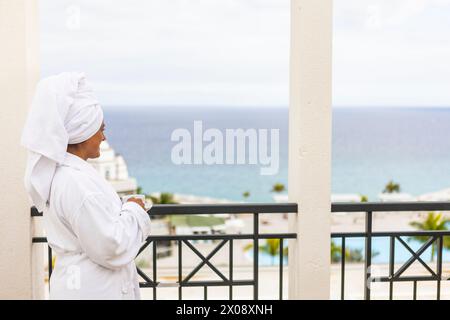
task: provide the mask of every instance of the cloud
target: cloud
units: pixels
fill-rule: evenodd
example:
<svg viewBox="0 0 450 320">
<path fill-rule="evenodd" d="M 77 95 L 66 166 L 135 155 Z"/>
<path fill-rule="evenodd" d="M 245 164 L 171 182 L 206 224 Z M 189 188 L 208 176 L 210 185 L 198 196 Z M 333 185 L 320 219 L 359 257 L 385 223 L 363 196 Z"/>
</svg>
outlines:
<svg viewBox="0 0 450 320">
<path fill-rule="evenodd" d="M 334 105 L 363 105 L 450 106 L 449 79 L 450 64 L 447 58 L 450 53 L 450 43 L 447 39 L 450 22 L 447 17 L 450 12 L 450 1 L 393 0 L 363 1 L 348 0 L 348 5 L 340 6 L 341 2 L 335 2 L 335 24 L 333 50 L 333 69 Z"/>
<path fill-rule="evenodd" d="M 254 99 L 264 93 L 268 102 L 287 104 L 287 90 L 279 90 L 280 85 L 285 87 L 288 77 L 289 37 L 289 12 L 279 3 L 289 4 L 287 0 L 277 2 L 265 1 L 272 6 L 255 7 L 257 2 L 247 1 L 207 1 L 203 0 L 177 1 L 129 1 L 125 4 L 118 1 L 45 1 L 41 2 L 42 30 L 42 55 L 44 73 L 49 74 L 68 69 L 84 69 L 102 88 L 100 94 L 110 103 L 114 103 L 119 89 L 125 96 L 129 91 L 134 93 L 128 97 L 130 103 L 158 103 L 166 104 L 191 102 L 223 104 L 227 101 L 246 104 L 250 102 L 261 103 L 260 99 Z M 210 94 L 205 93 L 204 88 L 215 88 Z M 68 28 L 68 21 L 78 21 L 78 25 L 69 23 Z M 147 88 L 160 88 L 158 92 Z M 131 90 L 133 86 L 142 90 Z M 278 98 L 270 96 L 278 93 Z M 210 96 L 218 101 L 211 101 Z"/>
<path fill-rule="evenodd" d="M 40 0 L 41 28 L 41 56 L 43 76 L 67 70 L 84 70 L 92 80 L 104 104 L 177 105 L 288 105 L 290 9 L 290 0 L 231 0 L 223 1 L 201 0 L 130 0 L 126 2 L 115 0 Z M 333 76 L 334 105 L 367 105 L 388 104 L 409 105 L 418 103 L 450 105 L 450 96 L 447 92 L 449 68 L 448 57 L 450 50 L 448 35 L 450 28 L 450 0 L 334 0 Z"/>
</svg>

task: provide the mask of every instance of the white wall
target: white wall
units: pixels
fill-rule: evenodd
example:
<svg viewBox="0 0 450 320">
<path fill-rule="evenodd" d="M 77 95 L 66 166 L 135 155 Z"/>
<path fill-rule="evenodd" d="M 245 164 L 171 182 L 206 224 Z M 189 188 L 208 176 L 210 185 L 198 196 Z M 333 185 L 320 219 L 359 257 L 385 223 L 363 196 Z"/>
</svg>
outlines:
<svg viewBox="0 0 450 320">
<path fill-rule="evenodd" d="M 25 168 L 26 152 L 20 145 L 20 137 L 35 84 L 38 78 L 38 47 L 37 0 L 0 0 L 0 122 L 0 148 L 1 152 L 0 161 L 1 176 L 0 183 L 0 299 L 20 299 L 41 298 L 43 293 L 42 252 L 43 246 L 34 246 L 37 250 L 32 250 L 31 239 L 33 226 L 30 216 L 30 204 L 23 185 L 23 176 Z M 33 261 L 32 256 L 37 257 Z M 34 263 L 40 264 L 35 267 Z"/>
<path fill-rule="evenodd" d="M 330 231 L 331 155 L 331 57 L 332 35 L 332 0 L 291 0 L 291 36 L 290 82 L 289 135 L 289 169 L 288 180 L 289 201 L 298 203 L 299 213 L 289 215 L 290 232 L 297 232 L 297 241 L 289 241 L 289 299 L 328 299 L 330 292 Z"/>
</svg>

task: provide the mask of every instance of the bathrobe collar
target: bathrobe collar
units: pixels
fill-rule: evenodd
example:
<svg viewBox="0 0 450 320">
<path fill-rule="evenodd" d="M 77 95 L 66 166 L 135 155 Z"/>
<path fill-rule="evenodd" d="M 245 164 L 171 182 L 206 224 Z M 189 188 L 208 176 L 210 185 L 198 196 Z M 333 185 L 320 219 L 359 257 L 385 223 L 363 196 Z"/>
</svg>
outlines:
<svg viewBox="0 0 450 320">
<path fill-rule="evenodd" d="M 97 171 L 92 164 L 86 161 L 78 156 L 68 152 L 66 152 L 65 158 L 61 166 L 70 167 L 74 169 L 82 172 L 86 174 L 94 180 L 97 185 L 105 194 L 116 202 L 117 206 L 121 207 L 122 203 L 121 200 L 117 192 L 109 182 Z"/>
<path fill-rule="evenodd" d="M 89 163 L 83 159 L 78 156 L 68 152 L 66 152 L 65 158 L 62 164 L 60 165 L 71 167 L 77 170 L 82 171 L 88 171 L 92 173 L 93 172 L 97 173 L 97 172 L 93 166 Z"/>
</svg>

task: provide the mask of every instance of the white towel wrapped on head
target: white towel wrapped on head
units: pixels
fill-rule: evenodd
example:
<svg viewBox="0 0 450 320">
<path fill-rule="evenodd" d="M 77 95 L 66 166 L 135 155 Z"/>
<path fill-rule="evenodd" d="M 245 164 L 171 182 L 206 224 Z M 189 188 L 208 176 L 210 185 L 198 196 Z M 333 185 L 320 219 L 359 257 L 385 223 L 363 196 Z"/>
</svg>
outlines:
<svg viewBox="0 0 450 320">
<path fill-rule="evenodd" d="M 92 137 L 101 127 L 103 120 L 103 111 L 86 80 L 84 73 L 78 72 L 66 72 L 45 78 L 38 83 L 35 94 L 22 135 L 21 144 L 29 150 L 25 175 L 25 186 L 33 204 L 41 211 L 46 207 L 50 193 L 51 183 L 58 163 L 63 163 L 68 144 L 75 144 L 83 142 Z"/>
</svg>

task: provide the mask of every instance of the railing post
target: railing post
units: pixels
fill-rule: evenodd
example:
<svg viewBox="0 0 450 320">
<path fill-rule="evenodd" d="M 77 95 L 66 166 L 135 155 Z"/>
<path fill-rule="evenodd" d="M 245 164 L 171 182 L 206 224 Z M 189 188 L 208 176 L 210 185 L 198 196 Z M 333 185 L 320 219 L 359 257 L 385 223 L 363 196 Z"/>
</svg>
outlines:
<svg viewBox="0 0 450 320">
<path fill-rule="evenodd" d="M 44 295 L 44 255 L 43 248 L 38 246 L 32 248 L 32 237 L 35 227 L 30 216 L 30 205 L 24 186 L 24 177 L 26 158 L 26 150 L 19 145 L 20 138 L 36 82 L 39 76 L 38 49 L 38 5 L 36 0 L 1 0 L 0 5 L 0 90 L 1 94 L 0 117 L 2 121 L 0 127 L 0 134 L 3 138 L 0 142 L 1 155 L 0 166 L 2 172 L 0 182 L 0 192 L 2 196 L 0 216 L 0 233 L 1 237 L 0 250 L 0 299 L 42 299 Z"/>
<path fill-rule="evenodd" d="M 330 240 L 331 176 L 331 88 L 332 4 L 332 0 L 291 0 L 290 100 L 289 111 L 289 157 L 288 182 L 289 202 L 299 203 L 298 214 L 289 214 L 289 231 L 297 234 L 297 240 L 289 240 L 289 299 L 330 299 Z"/>
<path fill-rule="evenodd" d="M 365 223 L 365 274 L 364 285 L 365 283 L 364 298 L 366 300 L 370 300 L 370 292 L 372 280 L 371 275 L 371 268 L 372 262 L 371 264 L 372 250 L 372 212 L 368 211 L 370 212 L 366 212 Z"/>
<path fill-rule="evenodd" d="M 253 228 L 253 251 L 254 249 L 253 256 L 253 266 L 254 292 L 254 300 L 258 300 L 259 274 L 259 217 L 258 213 L 254 213 Z"/>
<path fill-rule="evenodd" d="M 233 300 L 233 287 L 232 282 L 233 284 L 233 267 L 234 269 L 233 262 L 233 239 L 230 239 L 229 242 L 229 280 L 231 284 L 230 283 L 229 290 L 229 300 Z"/>
<path fill-rule="evenodd" d="M 179 284 L 178 291 L 178 300 L 182 300 L 182 283 L 183 279 L 182 274 L 182 242 L 184 242 L 180 239 L 178 242 L 178 286 Z"/>
<path fill-rule="evenodd" d="M 389 261 L 389 277 L 390 281 L 389 282 L 389 299 L 393 301 L 393 286 L 394 284 L 393 279 L 395 268 L 395 236 L 391 236 L 390 239 Z"/>
<path fill-rule="evenodd" d="M 345 296 L 345 276 L 346 248 L 346 238 L 344 237 L 342 237 L 341 248 L 341 300 L 344 300 Z"/>
<path fill-rule="evenodd" d="M 443 244 L 444 238 L 442 235 L 438 237 L 438 241 L 437 260 L 437 274 L 438 278 L 437 283 L 437 300 L 440 300 L 441 298 L 441 291 L 442 271 L 442 262 Z"/>
</svg>

